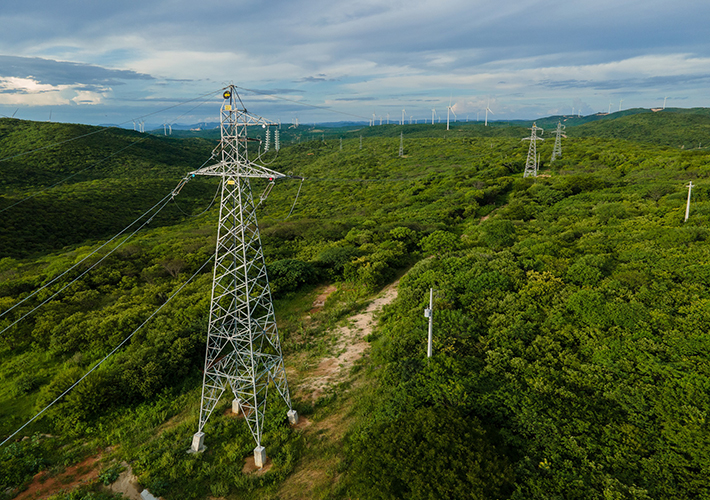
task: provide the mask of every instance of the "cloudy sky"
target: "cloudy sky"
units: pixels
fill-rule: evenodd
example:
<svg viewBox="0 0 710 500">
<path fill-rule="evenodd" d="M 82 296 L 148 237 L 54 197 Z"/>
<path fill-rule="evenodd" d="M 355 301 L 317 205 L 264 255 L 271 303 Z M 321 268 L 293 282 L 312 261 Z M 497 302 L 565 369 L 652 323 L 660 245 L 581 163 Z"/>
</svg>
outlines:
<svg viewBox="0 0 710 500">
<path fill-rule="evenodd" d="M 407 117 L 431 119 L 432 109 L 444 117 L 450 100 L 460 119 L 482 119 L 488 101 L 496 119 L 528 118 L 580 111 L 584 114 L 633 107 L 661 107 L 666 97 L 668 107 L 710 106 L 710 38 L 707 26 L 710 15 L 709 0 L 558 0 L 376 0 L 220 0 L 27 0 L 4 2 L 0 14 L 0 114 L 22 118 L 83 123 L 129 123 L 142 118 L 148 124 L 217 121 L 220 88 L 231 83 L 246 89 L 240 93 L 249 111 L 283 122 L 344 121 L 381 117 L 399 120 L 405 108 Z"/>
</svg>

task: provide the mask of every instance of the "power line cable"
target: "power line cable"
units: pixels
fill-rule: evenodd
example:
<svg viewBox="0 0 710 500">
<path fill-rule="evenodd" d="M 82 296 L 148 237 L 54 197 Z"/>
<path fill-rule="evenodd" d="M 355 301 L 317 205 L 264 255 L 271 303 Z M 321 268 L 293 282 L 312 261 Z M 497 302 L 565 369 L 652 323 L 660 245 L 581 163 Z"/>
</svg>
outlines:
<svg viewBox="0 0 710 500">
<path fill-rule="evenodd" d="M 101 133 L 117 127 L 102 127 L 97 130 L 71 138 L 28 151 L 2 158 L 0 158 L 0 162 L 5 161 L 41 151 L 51 148 L 86 137 Z M 132 119 L 127 120 L 118 124 L 118 126 L 124 125 L 137 119 L 142 119 L 197 100 L 216 93 L 223 89 L 214 90 L 196 97 L 158 110 L 153 112 L 142 115 Z"/>
<path fill-rule="evenodd" d="M 307 107 L 329 111 L 333 113 L 364 119 L 369 119 L 369 117 L 366 117 L 347 112 L 339 111 L 329 107 L 316 105 L 283 97 L 278 96 L 267 92 L 236 86 L 235 87 L 239 89 L 257 94 L 271 97 L 277 99 L 293 103 Z"/>
<path fill-rule="evenodd" d="M 31 310 L 13 322 L 1 331 L 0 335 L 50 301 L 72 284 L 80 279 L 111 255 L 144 227 L 151 222 L 156 215 L 169 203 L 172 198 L 172 191 L 154 206 L 121 232 L 95 250 L 69 269 L 7 310 L 0 314 L 0 318 L 27 300 L 33 297 L 86 260 L 92 255 L 122 234 L 129 228 L 146 215 L 157 206 L 162 203 L 155 213 L 152 214 L 149 219 L 137 228 L 115 247 L 75 278 Z"/>
<path fill-rule="evenodd" d="M 1 213 L 11 208 L 37 196 L 42 193 L 57 186 L 78 175 L 100 164 L 116 155 L 137 144 L 148 139 L 151 136 L 146 136 L 117 151 L 93 164 L 59 181 L 54 184 L 36 192 L 35 193 L 0 210 Z"/>
<path fill-rule="evenodd" d="M 107 360 L 114 354 L 124 345 L 144 326 L 186 286 L 195 278 L 215 256 L 210 256 L 202 265 L 190 278 L 161 305 L 139 326 L 119 344 L 108 354 L 79 379 L 44 408 L 4 440 L 0 443 L 0 447 L 6 443 L 60 400 Z"/>
<path fill-rule="evenodd" d="M 216 187 L 215 193 L 210 203 L 207 208 L 200 213 L 195 215 L 189 214 L 182 209 L 177 203 L 173 196 L 173 201 L 178 210 L 188 217 L 198 217 L 206 213 L 213 205 L 215 201 L 218 194 L 219 194 L 221 185 L 221 180 Z"/>
</svg>

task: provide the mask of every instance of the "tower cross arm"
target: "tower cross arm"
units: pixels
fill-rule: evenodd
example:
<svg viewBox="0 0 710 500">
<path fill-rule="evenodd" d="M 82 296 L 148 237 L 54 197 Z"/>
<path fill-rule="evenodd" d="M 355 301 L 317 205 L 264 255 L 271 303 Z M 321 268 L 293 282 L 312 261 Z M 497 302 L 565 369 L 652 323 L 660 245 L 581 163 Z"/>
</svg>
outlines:
<svg viewBox="0 0 710 500">
<path fill-rule="evenodd" d="M 253 126 L 279 126 L 278 122 L 273 121 L 251 113 L 245 110 L 239 110 L 238 112 L 240 125 Z"/>
<path fill-rule="evenodd" d="M 251 162 L 244 164 L 232 162 L 223 162 L 207 166 L 188 173 L 188 177 L 199 175 L 207 176 L 228 177 L 263 178 L 272 180 L 292 177 L 279 172 Z"/>
</svg>

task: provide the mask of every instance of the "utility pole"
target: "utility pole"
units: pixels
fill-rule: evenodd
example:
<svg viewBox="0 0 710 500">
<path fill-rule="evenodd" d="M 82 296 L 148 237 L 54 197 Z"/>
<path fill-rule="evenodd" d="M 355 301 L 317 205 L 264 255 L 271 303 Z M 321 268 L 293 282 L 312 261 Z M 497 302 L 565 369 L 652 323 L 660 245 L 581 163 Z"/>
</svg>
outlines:
<svg viewBox="0 0 710 500">
<path fill-rule="evenodd" d="M 562 137 L 566 137 L 565 133 L 564 135 L 565 125 L 563 126 L 559 120 L 555 134 L 556 134 L 555 142 L 551 159 L 551 163 L 553 161 L 562 155 L 561 140 Z"/>
<path fill-rule="evenodd" d="M 399 152 L 399 156 L 402 157 L 403 155 L 403 132 L 401 132 L 400 135 L 400 141 Z"/>
<path fill-rule="evenodd" d="M 427 357 L 430 358 L 432 357 L 432 353 L 433 347 L 432 348 L 433 338 L 433 288 L 430 288 L 430 299 L 429 308 L 425 310 L 425 317 L 427 317 L 429 321 L 428 324 L 428 340 Z"/>
<path fill-rule="evenodd" d="M 263 200 L 276 180 L 287 176 L 251 161 L 249 157 L 248 143 L 257 140 L 248 137 L 249 126 L 269 127 L 277 124 L 239 108 L 242 104 L 234 86 L 230 85 L 224 92 L 220 115 L 221 120 L 221 141 L 215 151 L 221 156 L 219 162 L 187 174 L 213 176 L 221 179 L 221 198 L 216 247 L 198 432 L 193 436 L 190 452 L 204 451 L 204 427 L 228 385 L 233 393 L 232 412 L 242 412 L 257 445 L 254 451 L 255 465 L 262 468 L 266 461 L 266 452 L 261 442 L 269 386 L 272 384 L 288 406 L 288 419 L 291 424 L 297 423 L 298 415 L 292 408 L 256 215 L 256 207 L 250 185 L 250 178 L 264 179 L 270 182 L 262 196 Z"/>
<path fill-rule="evenodd" d="M 688 189 L 688 193 L 687 204 L 686 209 L 684 222 L 688 221 L 689 215 L 690 203 L 692 187 L 693 187 L 692 181 L 691 180 L 688 186 L 687 184 Z"/>
<path fill-rule="evenodd" d="M 535 122 L 532 128 L 530 128 L 531 132 L 531 137 L 522 139 L 523 140 L 529 140 L 530 144 L 526 161 L 524 173 L 524 178 L 531 177 L 536 177 L 538 168 L 539 167 L 538 162 L 536 148 L 536 142 L 543 139 L 537 136 L 537 131 L 544 132 L 542 128 L 537 127 Z"/>
</svg>

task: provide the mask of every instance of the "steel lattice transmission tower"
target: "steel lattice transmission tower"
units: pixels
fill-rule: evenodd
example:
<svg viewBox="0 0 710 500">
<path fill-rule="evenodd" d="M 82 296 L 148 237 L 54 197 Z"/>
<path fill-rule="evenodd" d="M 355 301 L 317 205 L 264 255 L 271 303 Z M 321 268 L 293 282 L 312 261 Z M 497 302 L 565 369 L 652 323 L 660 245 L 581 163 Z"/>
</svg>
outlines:
<svg viewBox="0 0 710 500">
<path fill-rule="evenodd" d="M 190 174 L 221 177 L 221 199 L 216 248 L 200 415 L 198 432 L 193 436 L 191 452 L 204 451 L 204 426 L 228 385 L 234 396 L 232 406 L 234 413 L 242 412 L 257 444 L 254 453 L 256 466 L 263 466 L 267 456 L 261 442 L 268 390 L 271 383 L 289 407 L 288 415 L 290 423 L 297 423 L 298 415 L 292 408 L 257 221 L 256 208 L 250 185 L 250 178 L 268 179 L 267 195 L 275 179 L 288 177 L 249 160 L 248 142 L 259 140 L 247 138 L 248 129 L 255 126 L 268 127 L 279 125 L 248 112 L 243 106 L 234 86 L 230 86 L 224 92 L 220 115 L 221 129 L 221 141 L 216 150 L 222 157 L 218 163 L 195 171 Z"/>
<path fill-rule="evenodd" d="M 558 158 L 562 156 L 561 139 L 562 138 L 567 136 L 564 134 L 565 126 L 558 121 L 557 128 L 555 132 L 556 136 L 551 159 L 551 162 Z"/>
<path fill-rule="evenodd" d="M 537 131 L 544 132 L 542 128 L 538 127 L 534 123 L 531 129 L 531 137 L 522 139 L 523 140 L 529 140 L 530 142 L 524 173 L 524 178 L 529 177 L 536 177 L 539 165 L 536 149 L 536 142 L 543 139 L 537 136 Z"/>
</svg>

